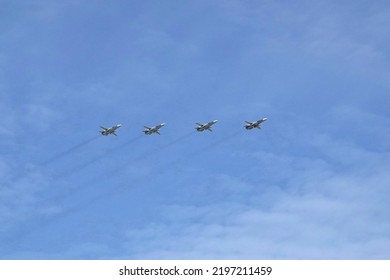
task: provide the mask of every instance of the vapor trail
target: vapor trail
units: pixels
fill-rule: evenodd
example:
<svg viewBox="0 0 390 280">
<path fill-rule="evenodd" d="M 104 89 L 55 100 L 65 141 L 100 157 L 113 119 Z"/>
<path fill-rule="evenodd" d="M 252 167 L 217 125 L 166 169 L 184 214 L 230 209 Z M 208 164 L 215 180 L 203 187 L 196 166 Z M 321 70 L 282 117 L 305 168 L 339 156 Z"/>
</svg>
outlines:
<svg viewBox="0 0 390 280">
<path fill-rule="evenodd" d="M 135 160 L 141 160 L 164 150 L 177 143 L 182 141 L 183 140 L 188 138 L 194 134 L 195 132 L 193 131 L 177 138 L 170 142 L 162 146 L 147 150 L 147 151 L 138 156 Z"/>
<path fill-rule="evenodd" d="M 81 148 L 96 140 L 101 136 L 98 135 L 96 136 L 94 136 L 94 137 L 84 141 L 56 155 L 55 155 L 44 162 L 39 165 L 41 166 L 45 166 L 59 159 L 64 157 Z"/>
<path fill-rule="evenodd" d="M 44 219 L 34 225 L 30 226 L 28 230 L 24 227 L 18 229 L 4 239 L 8 239 L 7 245 L 19 245 L 28 236 L 37 232 L 41 229 L 59 221 L 60 219 L 70 215 L 79 210 L 79 208 L 86 204 L 90 204 L 102 197 L 99 193 L 97 196 L 94 196 L 81 204 L 77 204 L 65 209 L 60 213 Z M 71 175 L 75 172 L 85 168 L 105 157 L 106 155 L 137 141 L 143 137 L 146 137 L 143 135 L 139 135 L 119 145 L 109 149 L 101 153 L 97 156 L 83 163 L 78 165 L 71 169 L 57 175 L 52 180 L 60 179 L 69 175 Z M 45 201 L 55 202 L 68 196 L 85 189 L 81 186 L 69 188 L 53 197 L 45 199 Z M 46 165 L 62 157 L 95 140 L 98 136 L 83 142 L 51 158 L 41 165 Z M 111 192 L 113 190 L 107 189 L 104 194 Z M 178 142 L 177 138 L 174 142 Z M 169 146 L 170 145 L 166 145 L 162 147 Z"/>
<path fill-rule="evenodd" d="M 46 167 L 50 164 L 72 153 L 98 139 L 100 135 L 98 135 L 83 141 L 71 147 L 66 150 L 59 153 L 53 156 L 45 161 L 41 163 L 37 164 L 28 170 L 22 175 L 15 175 L 15 177 L 8 180 L 9 182 L 13 182 L 22 180 L 30 176 L 35 172 L 39 171 L 41 169 Z"/>
<path fill-rule="evenodd" d="M 159 168 L 157 167 L 153 174 L 152 179 L 155 179 L 163 175 L 167 171 L 173 168 L 177 168 L 180 164 L 181 167 L 185 163 L 191 160 L 192 157 L 198 156 L 206 152 L 212 148 L 225 142 L 235 137 L 240 134 L 243 130 L 238 130 L 223 138 L 213 142 L 205 147 L 201 148 L 182 156 L 177 159 L 172 161 L 165 164 Z M 176 143 L 191 136 L 197 132 L 192 132 L 178 138 L 163 146 L 147 151 L 136 158 L 133 162 L 136 161 L 142 160 Z M 147 178 L 139 178 L 131 181 L 133 185 L 139 183 Z M 126 164 L 128 165 L 121 166 L 115 169 L 115 172 L 118 172 L 118 170 L 122 170 L 131 164 Z M 125 184 L 118 188 L 124 189 L 130 189 Z M 113 196 L 113 193 L 108 194 Z M 108 176 L 105 176 L 106 179 Z"/>
<path fill-rule="evenodd" d="M 113 192 L 112 188 L 107 188 L 106 190 L 93 196 L 93 195 L 88 199 L 75 205 L 69 207 L 60 213 L 35 224 L 33 228 L 29 228 L 29 230 L 21 229 L 10 237 L 9 243 L 16 244 L 20 244 L 23 239 L 44 227 L 47 227 L 80 210 L 80 207 L 85 207 L 103 198 L 118 195 L 123 195 L 123 192 L 117 191 Z M 188 161 L 190 157 L 199 155 L 207 151 L 213 147 L 229 140 L 238 135 L 242 130 L 233 133 L 219 140 L 213 142 L 205 147 L 185 155 L 178 159 L 167 164 L 156 172 L 152 179 L 156 179 L 173 166 Z M 195 133 L 191 132 L 173 140 L 165 145 L 141 154 L 138 158 L 144 158 L 145 156 L 149 156 L 180 141 L 189 137 Z M 68 188 L 66 194 L 59 195 L 50 199 L 51 202 L 65 197 L 78 191 L 85 190 L 85 188 L 79 186 L 75 188 L 69 189 Z M 130 139 L 130 140 L 114 148 L 110 149 L 100 155 L 104 155 L 113 151 L 121 147 L 123 147 L 140 139 L 143 135 Z M 117 188 L 125 192 L 132 189 L 126 184 Z M 101 158 L 100 156 L 87 163 L 89 163 Z M 93 183 L 88 185 L 93 186 Z"/>
<path fill-rule="evenodd" d="M 219 140 L 213 142 L 205 147 L 204 147 L 193 152 L 183 156 L 178 159 L 166 164 L 162 167 L 156 170 L 153 175 L 151 179 L 156 179 L 174 166 L 177 166 L 178 164 L 182 164 L 190 160 L 191 157 L 198 156 L 206 152 L 210 149 L 217 145 L 219 145 L 235 137 L 240 134 L 243 130 L 239 130 Z M 172 141 L 161 147 L 156 148 L 151 151 L 150 150 L 140 155 L 137 159 L 139 160 L 152 155 L 170 146 L 174 145 L 174 144 L 191 136 L 197 132 L 192 132 L 179 137 Z M 88 201 L 88 203 L 91 203 L 105 197 L 117 195 L 124 193 L 118 192 L 114 192 L 109 188 L 104 192 L 99 194 Z M 127 191 L 131 189 L 126 185 L 118 186 L 118 189 L 123 189 L 121 190 Z M 142 182 L 143 179 L 139 179 L 131 182 L 134 183 L 138 182 Z M 118 172 L 118 168 L 116 168 L 115 171 Z M 109 176 L 105 176 L 106 179 Z M 128 165 L 124 166 L 127 167 Z"/>
<path fill-rule="evenodd" d="M 54 176 L 53 179 L 58 179 L 71 175 L 76 172 L 81 170 L 102 159 L 109 154 L 114 152 L 128 145 L 137 141 L 142 137 L 144 136 L 140 135 L 138 136 L 133 138 L 119 145 L 107 150 L 91 159 L 76 166 L 70 169 L 60 173 Z"/>
<path fill-rule="evenodd" d="M 103 153 L 90 160 L 79 165 L 56 176 L 55 179 L 59 179 L 73 174 L 73 173 L 85 168 L 97 161 L 101 159 L 107 154 L 113 152 L 138 140 L 146 136 L 140 135 L 120 145 L 110 149 Z M 150 149 L 135 158 L 132 162 L 140 161 L 154 155 L 179 142 L 193 135 L 195 132 L 191 132 L 179 137 L 168 143 L 162 146 Z M 50 198 L 51 201 L 65 198 L 66 197 L 77 192 L 85 189 L 85 187 L 76 186 L 78 187 L 74 187 L 68 188 L 63 192 L 59 194 L 54 197 Z M 114 168 L 104 173 L 103 179 L 98 181 L 104 180 L 110 177 L 105 174 L 111 174 L 115 173 L 118 177 L 119 173 L 124 171 L 130 164 L 123 164 Z M 97 179 L 96 177 L 86 185 L 90 186 L 94 186 L 93 182 Z"/>
<path fill-rule="evenodd" d="M 206 146 L 189 153 L 171 162 L 166 164 L 161 168 L 154 173 L 159 174 L 161 174 L 172 167 L 176 168 L 180 163 L 181 167 L 185 162 L 187 162 L 193 157 L 198 156 L 208 151 L 213 148 L 213 147 L 218 146 L 240 134 L 243 130 L 239 130 L 223 138 L 213 142 Z"/>
</svg>

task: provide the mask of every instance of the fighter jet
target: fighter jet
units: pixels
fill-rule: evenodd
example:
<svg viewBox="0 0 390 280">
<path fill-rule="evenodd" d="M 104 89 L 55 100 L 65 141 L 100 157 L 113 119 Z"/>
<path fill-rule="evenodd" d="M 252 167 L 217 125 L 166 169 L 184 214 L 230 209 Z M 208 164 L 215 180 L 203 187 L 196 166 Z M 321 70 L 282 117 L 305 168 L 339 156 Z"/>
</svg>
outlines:
<svg viewBox="0 0 390 280">
<path fill-rule="evenodd" d="M 218 120 L 214 120 L 212 121 L 211 121 L 205 124 L 196 123 L 197 125 L 197 127 L 195 127 L 196 130 L 200 132 L 204 131 L 205 130 L 213 131 L 211 130 L 211 126 L 218 122 Z"/>
<path fill-rule="evenodd" d="M 112 134 L 116 136 L 118 135 L 115 133 L 116 129 L 117 129 L 123 125 L 119 124 L 112 127 L 108 128 L 106 128 L 102 126 L 100 126 L 103 130 L 100 131 L 101 134 L 105 136 L 110 135 L 108 134 Z"/>
<path fill-rule="evenodd" d="M 154 133 L 160 134 L 159 129 L 163 127 L 164 125 L 165 127 L 165 123 L 163 123 L 161 124 L 153 127 L 143 126 L 146 128 L 143 132 L 147 135 L 150 135 Z"/>
<path fill-rule="evenodd" d="M 250 129 L 256 128 L 261 129 L 261 124 L 267 120 L 267 118 L 263 118 L 259 120 L 254 122 L 244 121 L 247 123 L 243 126 L 248 130 L 252 130 Z"/>
</svg>

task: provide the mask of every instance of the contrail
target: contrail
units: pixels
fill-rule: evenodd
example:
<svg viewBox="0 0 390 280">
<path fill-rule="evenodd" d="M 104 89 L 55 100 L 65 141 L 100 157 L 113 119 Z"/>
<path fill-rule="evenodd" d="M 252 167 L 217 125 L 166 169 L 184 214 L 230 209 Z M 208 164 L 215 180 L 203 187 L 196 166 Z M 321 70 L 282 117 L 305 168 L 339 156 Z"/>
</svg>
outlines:
<svg viewBox="0 0 390 280">
<path fill-rule="evenodd" d="M 97 135 L 76 145 L 54 156 L 50 158 L 44 162 L 39 165 L 41 166 L 45 166 L 59 159 L 64 157 L 69 154 L 83 147 L 96 140 L 101 136 Z"/>
<path fill-rule="evenodd" d="M 189 153 L 175 160 L 170 162 L 171 163 L 163 164 L 165 165 L 154 173 L 160 174 L 171 168 L 172 166 L 175 168 L 180 164 L 182 165 L 193 157 L 198 156 L 208 151 L 214 147 L 223 143 L 235 137 L 240 134 L 242 130 L 239 130 L 223 138 L 213 142 L 208 145 L 204 147 Z"/>
<path fill-rule="evenodd" d="M 66 150 L 55 155 L 45 161 L 41 163 L 38 163 L 34 166 L 25 172 L 25 174 L 21 176 L 17 175 L 16 175 L 12 178 L 11 178 L 7 181 L 12 182 L 19 181 L 28 177 L 39 170 L 40 169 L 45 168 L 50 164 L 72 153 L 98 139 L 99 135 L 93 137 L 75 145 L 71 147 Z"/>
<path fill-rule="evenodd" d="M 105 157 L 108 154 L 113 152 L 118 149 L 122 148 L 130 144 L 135 142 L 143 137 L 143 134 L 133 138 L 113 148 L 109 149 L 95 157 L 72 168 L 68 170 L 62 172 L 53 176 L 49 180 L 49 184 L 53 184 L 55 182 L 68 176 L 72 175 L 76 172 L 81 170 L 98 161 Z M 68 188 L 63 191 L 56 194 L 56 195 L 45 198 L 44 201 L 56 201 L 60 199 L 75 193 L 83 189 L 81 186 L 74 187 Z M 91 142 L 95 139 L 90 139 Z"/>
<path fill-rule="evenodd" d="M 117 175 L 128 167 L 136 162 L 143 160 L 158 153 L 175 144 L 194 135 L 197 131 L 192 131 L 192 132 L 185 134 L 162 146 L 147 150 L 143 153 L 135 158 L 130 164 L 124 164 L 117 167 L 111 171 L 106 173 L 111 174 L 115 171 Z M 165 170 L 170 168 L 171 166 L 176 165 L 183 162 L 188 160 L 190 157 L 199 155 L 207 151 L 215 146 L 220 144 L 238 135 L 241 131 L 241 129 L 219 140 L 215 141 L 207 146 L 188 154 L 183 156 L 183 157 L 164 165 L 163 167 L 157 170 L 157 174 L 165 172 Z M 106 179 L 109 176 L 105 176 Z"/>
<path fill-rule="evenodd" d="M 213 142 L 205 147 L 197 150 L 191 153 L 185 155 L 178 159 L 166 164 L 162 167 L 157 169 L 151 179 L 155 179 L 164 174 L 164 172 L 168 170 L 173 166 L 187 162 L 191 157 L 198 156 L 212 148 L 217 145 L 219 145 L 235 137 L 240 134 L 243 130 L 239 130 L 223 138 Z M 146 152 L 137 157 L 135 160 L 140 160 L 152 155 L 164 149 L 173 145 L 178 142 L 187 138 L 197 133 L 193 131 L 173 140 L 165 145 Z M 105 197 L 121 194 L 120 192 L 114 192 L 109 187 L 106 192 L 99 194 L 87 202 L 91 203 Z M 123 185 L 117 188 L 126 191 L 130 190 L 130 188 L 123 184 Z M 144 179 L 139 179 L 132 182 L 133 183 L 142 181 Z M 114 172 L 118 172 L 119 170 L 117 167 Z M 127 167 L 130 165 L 128 164 L 125 166 L 120 167 Z M 106 179 L 109 176 L 105 176 Z"/>
<path fill-rule="evenodd" d="M 164 150 L 169 147 L 191 136 L 196 132 L 193 131 L 177 138 L 170 142 L 162 146 L 147 150 L 147 151 L 138 156 L 135 160 L 141 160 L 157 153 Z"/>
<path fill-rule="evenodd" d="M 101 199 L 102 198 L 117 195 L 123 195 L 123 192 L 118 191 L 118 188 L 125 192 L 134 188 L 128 186 L 128 184 L 124 184 L 116 189 L 117 191 L 113 191 L 112 188 L 107 188 L 102 192 L 90 197 L 88 200 L 78 203 L 75 205 L 71 206 L 60 213 L 35 224 L 34 228 L 24 229 L 20 229 L 19 232 L 12 234 L 11 240 L 7 243 L 16 244 L 20 244 L 20 241 L 42 228 L 47 227 L 72 214 L 79 211 L 80 207 L 85 207 L 90 204 Z M 197 156 L 207 151 L 213 147 L 231 139 L 238 135 L 242 131 L 237 131 L 204 147 L 186 155 L 165 165 L 156 172 L 152 179 L 155 179 L 163 174 L 167 170 L 180 163 L 183 163 L 193 156 Z M 146 152 L 140 155 L 138 158 L 143 158 L 152 155 L 157 152 L 193 135 L 193 131 L 180 137 L 172 141 L 161 147 L 156 148 L 151 151 Z M 73 190 L 77 192 L 87 189 L 85 187 L 79 186 L 76 188 L 67 189 L 67 193 L 54 197 L 50 199 L 51 202 L 66 197 L 67 195 L 74 194 Z M 131 143 L 136 141 L 142 137 L 141 135 L 126 142 L 119 146 L 106 151 L 102 155 L 104 155 L 120 147 L 123 147 Z M 99 157 L 92 160 L 101 159 L 101 155 Z M 139 182 L 143 180 L 135 180 Z M 90 161 L 87 163 L 94 162 Z"/>
<path fill-rule="evenodd" d="M 97 161 L 101 159 L 107 154 L 115 151 L 136 141 L 145 136 L 140 134 L 140 136 L 133 138 L 119 146 L 110 149 L 94 158 L 75 167 L 71 169 L 61 173 L 54 177 L 58 179 L 74 174 L 73 173 L 85 168 Z M 191 132 L 179 137 L 168 143 L 162 146 L 156 148 L 150 149 L 135 158 L 132 162 L 134 162 L 145 159 L 156 154 L 173 145 L 193 135 L 195 132 Z M 54 200 L 62 199 L 70 195 L 85 189 L 86 187 L 75 186 L 75 187 L 68 188 L 63 192 L 49 199 Z M 116 176 L 121 172 L 127 168 L 131 164 L 122 164 L 122 165 L 115 167 L 111 170 L 103 173 L 106 174 L 112 174 L 115 172 Z M 93 186 L 93 182 L 98 179 L 96 177 L 88 183 L 89 186 Z M 110 177 L 108 176 L 104 176 L 104 180 Z"/>
<path fill-rule="evenodd" d="M 159 168 L 157 168 L 153 173 L 152 179 L 156 178 L 164 174 L 168 170 L 172 168 L 177 168 L 178 165 L 189 161 L 192 157 L 201 155 L 217 145 L 220 145 L 225 142 L 235 137 L 240 134 L 243 130 L 238 130 L 233 133 L 208 145 L 195 151 L 186 154 L 176 160 L 170 162 L 165 164 Z M 163 146 L 147 151 L 136 158 L 133 163 L 146 158 L 153 155 L 157 152 L 193 135 L 193 134 L 197 132 L 192 132 L 178 138 Z M 121 166 L 115 169 L 115 172 L 122 170 L 131 164 L 126 164 L 128 165 Z M 146 178 L 140 178 L 136 180 L 133 180 L 132 183 L 138 183 Z M 126 188 L 125 184 L 124 186 L 118 188 Z"/>
<path fill-rule="evenodd" d="M 137 141 L 143 137 L 143 135 L 139 135 L 139 136 L 133 138 L 123 143 L 122 144 L 107 150 L 105 152 L 101 153 L 97 156 L 72 168 L 56 175 L 55 175 L 53 179 L 58 179 L 71 175 L 76 172 L 83 169 L 100 160 L 106 156 L 106 155 L 116 151 L 117 150 Z"/>
</svg>

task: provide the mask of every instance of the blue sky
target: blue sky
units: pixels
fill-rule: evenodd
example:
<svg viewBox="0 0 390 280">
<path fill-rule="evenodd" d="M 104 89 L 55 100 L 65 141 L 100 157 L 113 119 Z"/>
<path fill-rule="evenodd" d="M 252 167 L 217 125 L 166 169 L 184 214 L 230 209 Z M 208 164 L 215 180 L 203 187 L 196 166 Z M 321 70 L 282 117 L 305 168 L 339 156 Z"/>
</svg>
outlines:
<svg viewBox="0 0 390 280">
<path fill-rule="evenodd" d="M 200 1 L 33 1 L 2 1 L 0 13 L 0 137 L 0 259 L 388 259 L 390 255 L 390 152 L 390 78 L 390 6 L 387 1 L 249 1 L 227 0 Z M 245 120 L 255 120 L 264 117 L 269 118 L 261 130 L 246 131 L 243 126 Z M 195 122 L 205 122 L 219 119 L 213 133 L 194 131 Z M 99 125 L 109 126 L 122 123 L 117 136 L 99 136 Z M 166 122 L 159 135 L 142 135 L 143 126 Z"/>
</svg>

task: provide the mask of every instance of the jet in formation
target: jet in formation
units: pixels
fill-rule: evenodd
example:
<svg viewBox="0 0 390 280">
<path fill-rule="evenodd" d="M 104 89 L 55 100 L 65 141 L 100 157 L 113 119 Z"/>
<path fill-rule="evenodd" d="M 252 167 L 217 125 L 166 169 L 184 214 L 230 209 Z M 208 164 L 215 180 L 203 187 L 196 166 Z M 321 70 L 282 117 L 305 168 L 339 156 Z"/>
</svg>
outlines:
<svg viewBox="0 0 390 280">
<path fill-rule="evenodd" d="M 263 118 L 259 120 L 254 122 L 244 121 L 247 123 L 243 126 L 248 130 L 252 130 L 250 129 L 256 128 L 261 129 L 261 124 L 267 120 L 267 118 Z"/>
<path fill-rule="evenodd" d="M 200 132 L 201 132 L 205 130 L 206 130 L 212 131 L 211 127 L 216 123 L 219 121 L 218 120 L 214 120 L 212 121 L 211 121 L 205 124 L 196 123 L 197 125 L 197 127 L 195 127 L 196 130 Z"/>
<path fill-rule="evenodd" d="M 118 135 L 115 133 L 116 129 L 117 129 L 123 125 L 119 124 L 118 124 L 114 126 L 109 128 L 106 128 L 102 126 L 100 126 L 103 130 L 100 131 L 101 134 L 105 136 L 110 135 L 108 134 L 112 134 L 116 136 Z"/>
<path fill-rule="evenodd" d="M 164 125 L 165 127 L 165 123 L 162 123 L 162 124 L 152 127 L 145 126 L 144 125 L 145 129 L 143 132 L 147 135 L 150 135 L 154 133 L 160 134 L 159 129 L 163 127 Z"/>
</svg>

